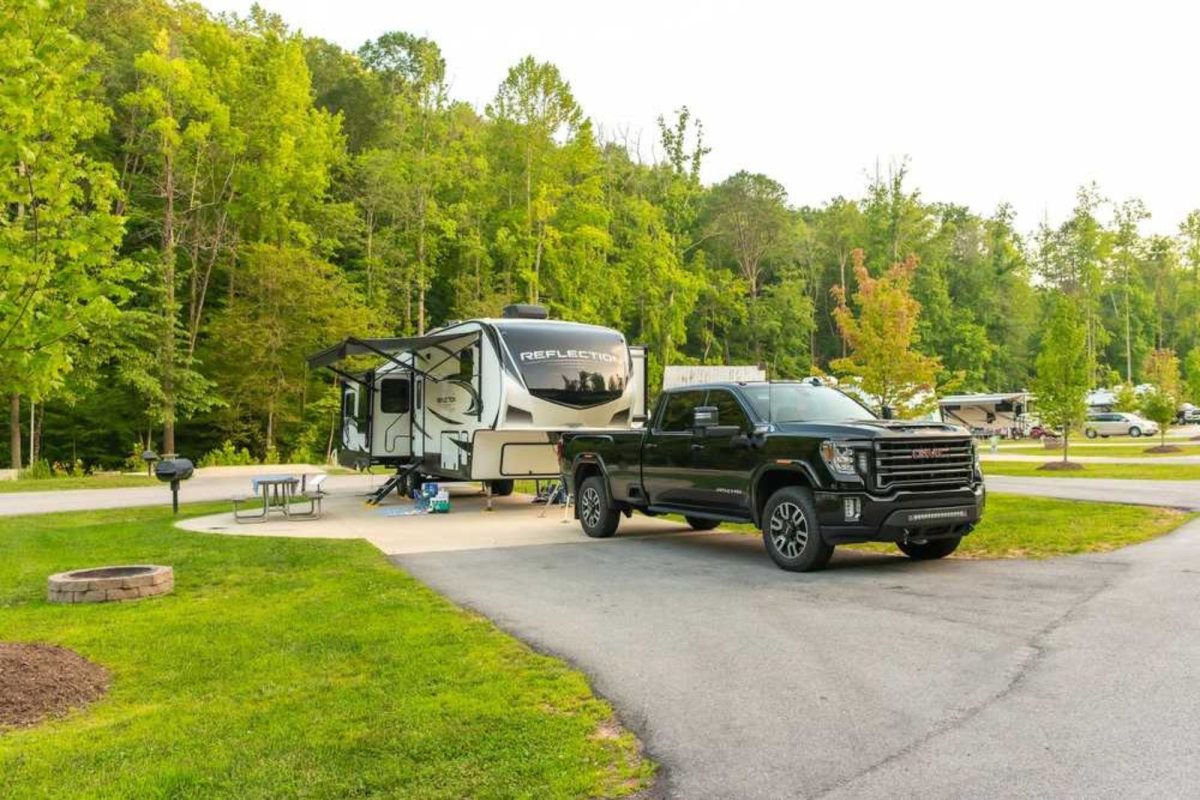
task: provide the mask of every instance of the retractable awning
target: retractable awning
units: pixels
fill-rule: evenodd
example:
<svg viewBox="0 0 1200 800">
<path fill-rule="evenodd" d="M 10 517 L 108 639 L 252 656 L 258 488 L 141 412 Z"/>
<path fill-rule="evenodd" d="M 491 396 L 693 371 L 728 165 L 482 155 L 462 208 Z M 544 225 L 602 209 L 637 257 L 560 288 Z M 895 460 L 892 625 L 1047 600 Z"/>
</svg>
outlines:
<svg viewBox="0 0 1200 800">
<path fill-rule="evenodd" d="M 466 333 L 443 333 L 412 337 L 362 339 L 354 337 L 350 337 L 337 344 L 308 357 L 308 366 L 313 369 L 331 366 L 349 357 L 361 355 L 374 355 L 394 361 L 396 356 L 403 353 L 410 353 L 439 346 L 449 341 L 463 339 L 478 332 Z"/>
<path fill-rule="evenodd" d="M 411 336 L 396 338 L 362 339 L 353 336 L 308 357 L 308 367 L 315 369 L 326 367 L 344 378 L 361 381 L 335 367 L 336 363 L 357 355 L 376 355 L 406 369 L 425 374 L 436 368 L 463 348 L 479 339 L 480 332 L 475 330 L 452 333 L 432 333 L 426 336 Z M 414 355 L 413 359 L 406 363 L 399 360 L 398 356 L 406 353 Z M 444 356 L 432 365 L 427 364 L 439 355 Z M 430 354 L 429 350 L 439 350 L 440 354 Z M 457 344 L 455 348 L 448 347 L 451 342 Z M 422 368 L 421 361 L 427 362 Z"/>
</svg>

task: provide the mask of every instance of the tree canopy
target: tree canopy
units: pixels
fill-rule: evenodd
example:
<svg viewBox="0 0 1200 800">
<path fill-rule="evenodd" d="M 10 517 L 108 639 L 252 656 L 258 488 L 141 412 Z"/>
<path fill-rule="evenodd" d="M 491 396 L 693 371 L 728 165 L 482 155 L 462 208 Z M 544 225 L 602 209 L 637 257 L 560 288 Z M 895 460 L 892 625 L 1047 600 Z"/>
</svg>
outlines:
<svg viewBox="0 0 1200 800">
<path fill-rule="evenodd" d="M 1150 209 L 1135 198 L 1107 199 L 1098 186 L 1081 186 L 1070 218 L 1033 225 L 1005 206 L 982 211 L 921 194 L 906 161 L 883 167 L 844 195 L 806 206 L 769 175 L 747 170 L 702 181 L 713 142 L 688 107 L 665 108 L 652 139 L 605 131 L 589 117 L 566 74 L 534 53 L 497 75 L 494 97 L 480 109 L 456 99 L 447 76 L 454 73 L 436 42 L 404 30 L 389 31 L 353 51 L 297 31 L 257 6 L 248 16 L 212 15 L 195 4 L 162 0 L 11 0 L 0 9 L 0 192 L 0 385 L 12 409 L 7 457 L 18 462 L 22 435 L 51 459 L 112 465 L 142 446 L 197 456 L 227 441 L 261 455 L 323 449 L 333 388 L 301 367 L 302 350 L 345 334 L 412 334 L 458 319 L 495 314 L 510 301 L 541 302 L 557 317 L 613 326 L 649 348 L 649 379 L 657 387 L 665 364 L 763 364 L 776 379 L 837 371 L 893 404 L 940 390 L 1015 390 L 1033 387 L 1035 354 L 1057 347 L 1062 301 L 1078 313 L 1088 389 L 1114 373 L 1132 385 L 1151 379 L 1155 350 L 1187 354 L 1177 399 L 1200 400 L 1200 209 L 1181 221 L 1174 237 L 1142 234 Z"/>
</svg>

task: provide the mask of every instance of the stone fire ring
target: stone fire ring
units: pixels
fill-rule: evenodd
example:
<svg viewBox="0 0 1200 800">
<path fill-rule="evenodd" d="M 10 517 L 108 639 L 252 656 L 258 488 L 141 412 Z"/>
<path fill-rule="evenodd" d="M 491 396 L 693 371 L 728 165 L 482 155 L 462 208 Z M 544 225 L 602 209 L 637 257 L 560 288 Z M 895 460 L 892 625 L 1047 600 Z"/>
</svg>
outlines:
<svg viewBox="0 0 1200 800">
<path fill-rule="evenodd" d="M 170 593 L 174 587 L 173 570 L 170 566 L 148 565 L 131 565 L 127 566 L 109 566 L 58 573 L 48 578 L 48 598 L 50 602 L 63 603 L 87 603 L 137 599 Z"/>
</svg>

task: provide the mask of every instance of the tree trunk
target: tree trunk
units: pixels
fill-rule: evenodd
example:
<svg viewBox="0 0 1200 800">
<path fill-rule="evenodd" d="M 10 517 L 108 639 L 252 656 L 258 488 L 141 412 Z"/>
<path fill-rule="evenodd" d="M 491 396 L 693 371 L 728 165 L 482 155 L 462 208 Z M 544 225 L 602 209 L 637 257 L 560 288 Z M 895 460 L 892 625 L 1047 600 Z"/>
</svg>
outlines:
<svg viewBox="0 0 1200 800">
<path fill-rule="evenodd" d="M 535 258 L 533 266 L 533 281 L 530 289 L 529 302 L 533 304 L 538 304 L 540 297 L 539 289 L 540 277 L 540 267 L 543 250 L 543 243 L 544 229 L 539 234 L 537 240 Z"/>
<path fill-rule="evenodd" d="M 1131 318 L 1130 303 L 1128 281 L 1129 279 L 1127 274 L 1126 278 L 1125 295 L 1125 315 L 1124 313 L 1125 333 L 1126 379 L 1131 386 L 1133 384 L 1132 371 Z"/>
<path fill-rule="evenodd" d="M 38 405 L 36 401 L 31 399 L 30 403 L 29 424 L 29 465 L 31 466 L 39 460 L 40 456 L 40 449 L 39 445 L 40 435 L 38 420 Z"/>
<path fill-rule="evenodd" d="M 366 298 L 368 306 L 374 309 L 373 297 L 374 293 L 373 278 L 373 245 L 374 223 L 375 217 L 373 209 L 368 209 L 366 215 Z"/>
<path fill-rule="evenodd" d="M 846 270 L 847 254 L 843 251 L 839 256 L 839 284 L 843 298 L 847 298 L 846 287 Z M 841 343 L 842 357 L 845 358 L 848 354 L 848 342 L 845 334 L 839 327 L 838 332 Z"/>
<path fill-rule="evenodd" d="M 175 390 L 173 377 L 176 344 L 174 329 L 176 319 L 175 274 L 175 261 L 174 174 L 172 161 L 169 157 L 165 159 L 164 174 L 164 211 L 162 245 L 164 299 L 161 361 L 163 400 L 163 456 L 175 455 Z"/>
<path fill-rule="evenodd" d="M 422 194 L 418 208 L 419 217 L 418 226 L 417 255 L 417 290 L 418 294 L 417 325 L 417 335 L 424 335 L 426 324 L 426 267 L 425 234 L 426 223 L 425 216 L 425 202 Z"/>
<path fill-rule="evenodd" d="M 12 469 L 19 470 L 22 466 L 22 440 L 20 420 L 20 396 L 17 392 L 10 396 L 10 463 Z"/>
<path fill-rule="evenodd" d="M 1063 462 L 1064 464 L 1068 462 L 1069 434 L 1069 432 L 1064 425 L 1063 438 Z"/>
<path fill-rule="evenodd" d="M 274 424 L 274 402 L 268 404 L 268 409 L 265 450 L 268 455 L 273 450 Z"/>
</svg>

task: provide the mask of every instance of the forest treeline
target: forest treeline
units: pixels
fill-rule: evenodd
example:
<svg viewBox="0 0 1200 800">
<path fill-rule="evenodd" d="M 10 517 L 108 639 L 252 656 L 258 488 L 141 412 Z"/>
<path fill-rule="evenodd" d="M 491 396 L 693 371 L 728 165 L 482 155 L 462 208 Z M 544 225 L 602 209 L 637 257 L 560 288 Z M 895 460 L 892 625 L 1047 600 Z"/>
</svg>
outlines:
<svg viewBox="0 0 1200 800">
<path fill-rule="evenodd" d="M 215 17 L 196 5 L 148 0 L 7 0 L 0 14 L 0 133 L 5 211 L 0 221 L 0 387 L 11 410 L 10 434 L 0 456 L 111 464 L 146 446 L 196 457 L 227 440 L 261 455 L 311 460 L 324 454 L 336 399 L 326 377 L 307 372 L 303 356 L 344 336 L 414 334 L 454 319 L 495 314 L 508 302 L 544 303 L 555 317 L 611 325 L 649 347 L 652 382 L 666 363 L 762 363 L 773 377 L 797 377 L 851 362 L 837 303 L 859 291 L 854 252 L 861 249 L 863 276 L 881 276 L 894 264 L 915 261 L 910 292 L 921 308 L 913 340 L 935 363 L 943 391 L 1026 388 L 1055 298 L 1069 296 L 1083 319 L 1093 386 L 1140 379 L 1146 355 L 1159 348 L 1179 352 L 1191 385 L 1200 388 L 1200 212 L 1191 213 L 1173 236 L 1141 234 L 1148 210 L 1136 199 L 1111 202 L 1094 186 L 1079 188 L 1074 213 L 1063 222 L 1020 225 L 1007 205 L 988 214 L 922 197 L 903 162 L 866 176 L 860 191 L 813 206 L 796 205 L 770 176 L 741 172 L 708 186 L 699 177 L 711 144 L 686 106 L 664 111 L 648 154 L 597 128 L 557 67 L 529 55 L 498 76 L 495 97 L 480 109 L 453 97 L 438 44 L 403 32 L 388 33 L 354 51 L 291 30 L 283 19 L 256 8 L 247 18 Z"/>
</svg>

